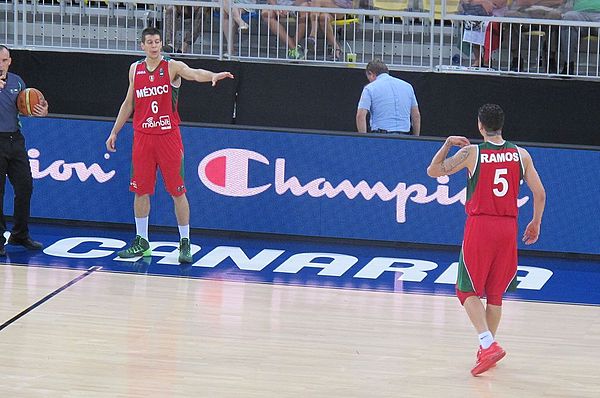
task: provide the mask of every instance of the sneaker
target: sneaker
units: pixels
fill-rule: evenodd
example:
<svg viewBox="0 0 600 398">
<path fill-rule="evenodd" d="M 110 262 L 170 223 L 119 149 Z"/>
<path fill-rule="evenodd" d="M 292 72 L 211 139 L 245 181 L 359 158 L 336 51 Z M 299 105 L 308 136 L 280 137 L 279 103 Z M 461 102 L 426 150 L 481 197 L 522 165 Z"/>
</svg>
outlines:
<svg viewBox="0 0 600 398">
<path fill-rule="evenodd" d="M 192 263 L 193 259 L 192 257 L 191 250 L 190 242 L 188 238 L 182 238 L 180 242 L 179 249 L 179 260 L 178 258 L 179 263 Z"/>
<path fill-rule="evenodd" d="M 145 257 L 151 256 L 151 251 L 149 243 L 147 240 L 138 235 L 137 234 L 134 240 L 129 247 L 124 250 L 117 252 L 118 257 L 123 258 L 130 258 L 142 256 Z"/>
<path fill-rule="evenodd" d="M 477 352 L 477 361 L 481 360 L 480 359 L 483 348 L 480 345 Z M 494 367 L 497 365 L 495 364 L 494 364 L 490 367 Z"/>
<path fill-rule="evenodd" d="M 288 58 L 293 59 L 299 60 L 304 58 L 304 52 L 301 46 L 299 45 L 298 45 L 294 48 L 292 48 L 288 50 Z"/>
<path fill-rule="evenodd" d="M 11 245 L 19 245 L 24 247 L 29 250 L 39 250 L 43 249 L 44 245 L 41 243 L 33 240 L 29 237 L 28 237 L 21 239 L 15 238 L 11 235 L 9 238 L 7 243 Z"/>
<path fill-rule="evenodd" d="M 489 348 L 485 349 L 481 349 L 478 353 L 478 357 L 475 366 L 471 369 L 471 373 L 474 377 L 488 370 L 499 361 L 507 354 L 500 346 L 497 342 L 494 342 Z"/>
</svg>

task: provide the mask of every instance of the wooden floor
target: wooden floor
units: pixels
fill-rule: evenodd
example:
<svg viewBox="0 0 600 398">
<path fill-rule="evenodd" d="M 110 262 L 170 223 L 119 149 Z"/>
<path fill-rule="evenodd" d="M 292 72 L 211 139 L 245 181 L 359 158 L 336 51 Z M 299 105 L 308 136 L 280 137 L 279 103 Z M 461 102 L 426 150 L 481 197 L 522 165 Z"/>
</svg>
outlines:
<svg viewBox="0 0 600 398">
<path fill-rule="evenodd" d="M 498 337 L 508 356 L 494 369 L 475 379 L 470 374 L 477 346 L 476 335 L 456 298 L 439 296 L 244 283 L 113 273 L 98 271 L 74 284 L 0 331 L 0 389 L 2 397 L 462 397 L 600 397 L 600 307 L 510 301 L 505 303 L 505 314 Z M 0 322 L 4 322 L 79 275 L 84 271 L 8 265 L 0 265 Z"/>
</svg>

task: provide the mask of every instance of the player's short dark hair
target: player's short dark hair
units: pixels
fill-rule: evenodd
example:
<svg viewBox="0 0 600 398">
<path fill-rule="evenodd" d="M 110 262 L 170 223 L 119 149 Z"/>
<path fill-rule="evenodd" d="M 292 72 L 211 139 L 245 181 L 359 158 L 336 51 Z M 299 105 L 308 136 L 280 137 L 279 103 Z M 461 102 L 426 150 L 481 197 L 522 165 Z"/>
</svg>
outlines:
<svg viewBox="0 0 600 398">
<path fill-rule="evenodd" d="M 144 43 L 145 41 L 146 36 L 148 36 L 157 35 L 162 37 L 161 31 L 155 27 L 148 27 L 144 29 L 141 34 L 141 42 Z"/>
<path fill-rule="evenodd" d="M 377 76 L 384 73 L 388 73 L 389 71 L 387 66 L 384 62 L 379 59 L 376 58 L 371 61 L 367 64 L 366 71 L 372 73 Z"/>
<path fill-rule="evenodd" d="M 495 104 L 484 104 L 479 108 L 478 115 L 478 119 L 487 133 L 496 133 L 491 135 L 496 135 L 501 133 L 503 126 L 505 117 L 502 109 L 499 105 Z"/>
<path fill-rule="evenodd" d="M 4 44 L 0 44 L 0 50 L 5 50 L 9 52 L 10 54 L 10 49 L 5 45 Z"/>
</svg>

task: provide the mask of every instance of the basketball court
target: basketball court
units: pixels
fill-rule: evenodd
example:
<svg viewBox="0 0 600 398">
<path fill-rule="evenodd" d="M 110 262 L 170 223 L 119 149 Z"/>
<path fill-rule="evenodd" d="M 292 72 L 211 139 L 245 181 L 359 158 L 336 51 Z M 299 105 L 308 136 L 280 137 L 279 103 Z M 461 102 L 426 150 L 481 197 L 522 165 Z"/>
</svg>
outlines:
<svg viewBox="0 0 600 398">
<path fill-rule="evenodd" d="M 477 337 L 453 292 L 457 251 L 432 247 L 428 249 L 371 245 L 360 242 L 242 237 L 223 233 L 193 233 L 194 265 L 177 265 L 177 234 L 166 232 L 151 233 L 154 249 L 152 258 L 135 261 L 116 260 L 116 252 L 132 238 L 132 231 L 43 224 L 32 225 L 32 236 L 46 244 L 42 254 L 7 245 L 8 256 L 0 266 L 0 387 L 6 397 L 522 397 L 597 397 L 600 387 L 600 263 L 592 261 L 526 256 L 519 257 L 519 287 L 504 303 L 504 316 L 497 338 L 508 354 L 496 367 L 476 378 L 470 375 L 477 347 Z"/>
</svg>

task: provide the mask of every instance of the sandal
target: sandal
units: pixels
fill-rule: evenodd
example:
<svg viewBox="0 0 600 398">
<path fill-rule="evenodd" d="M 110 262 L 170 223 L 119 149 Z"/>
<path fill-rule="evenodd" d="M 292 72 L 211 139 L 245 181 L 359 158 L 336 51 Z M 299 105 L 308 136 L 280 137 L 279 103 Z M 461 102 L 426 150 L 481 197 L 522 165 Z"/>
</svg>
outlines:
<svg viewBox="0 0 600 398">
<path fill-rule="evenodd" d="M 340 47 L 337 48 L 333 49 L 331 59 L 334 61 L 339 61 L 343 60 L 343 53 Z"/>
</svg>

